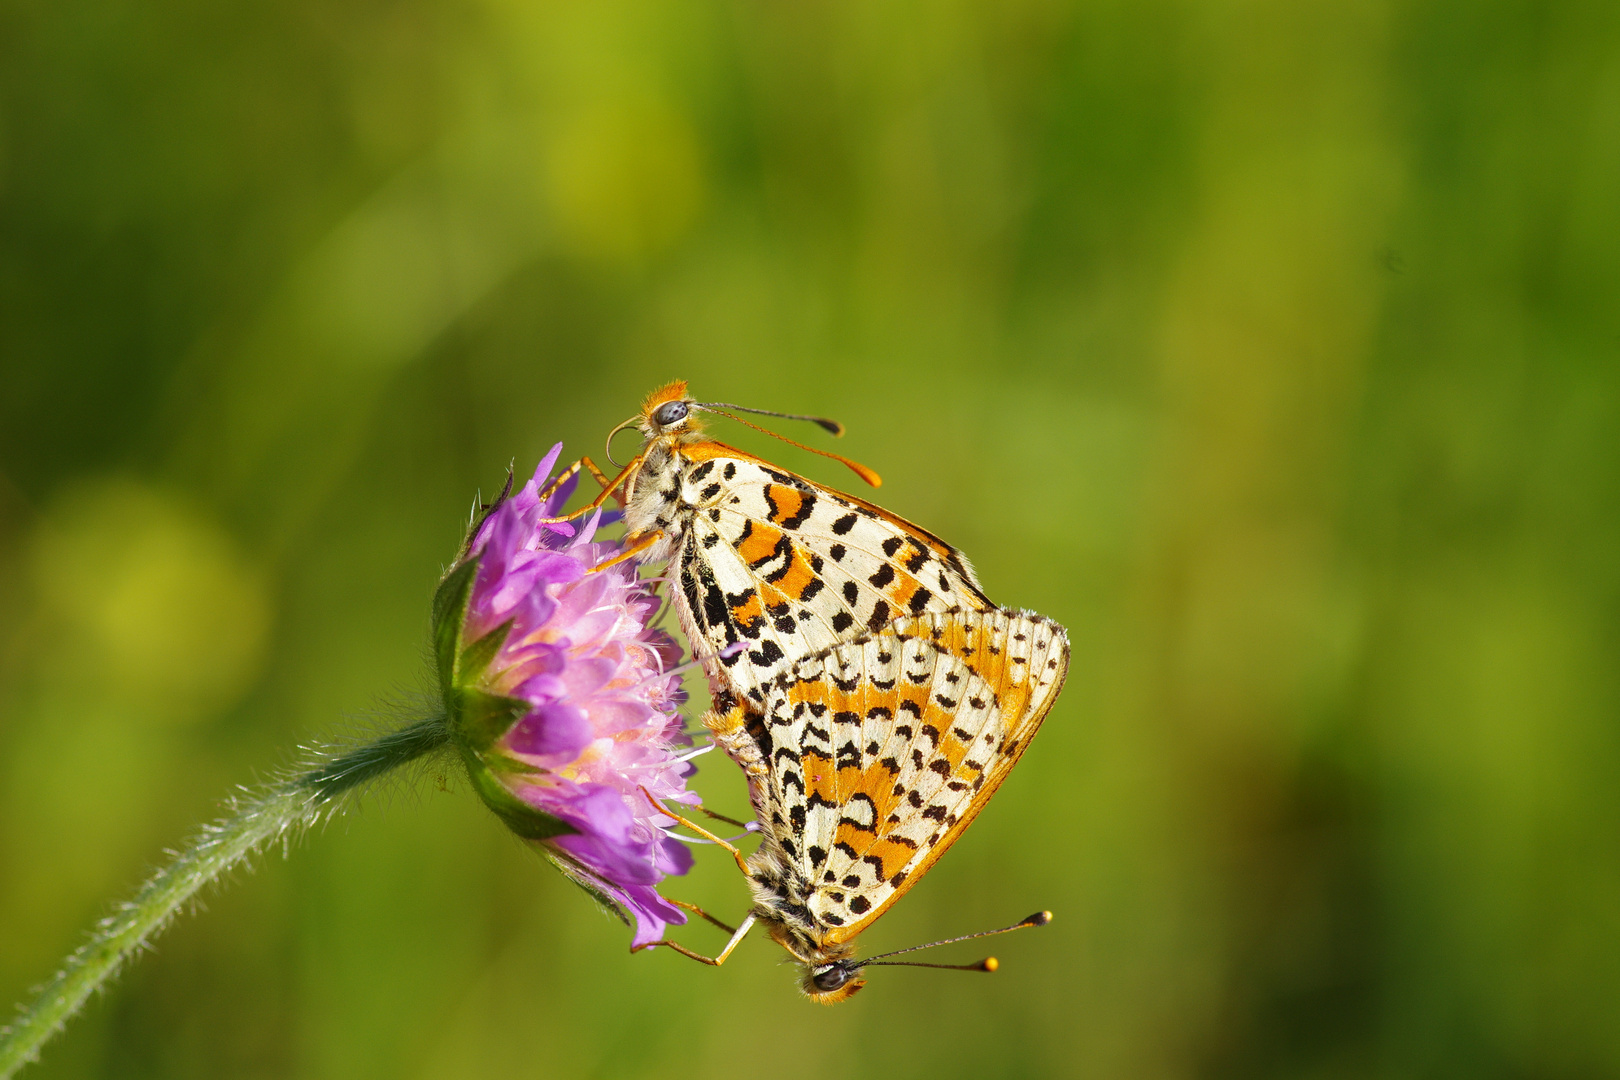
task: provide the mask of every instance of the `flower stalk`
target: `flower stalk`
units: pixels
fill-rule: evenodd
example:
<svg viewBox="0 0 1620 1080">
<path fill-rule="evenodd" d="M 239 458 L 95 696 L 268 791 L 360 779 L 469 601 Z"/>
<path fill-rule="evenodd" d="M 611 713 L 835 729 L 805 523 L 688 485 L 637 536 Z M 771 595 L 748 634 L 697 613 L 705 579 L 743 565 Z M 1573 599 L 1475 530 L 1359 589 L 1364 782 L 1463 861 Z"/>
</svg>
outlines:
<svg viewBox="0 0 1620 1080">
<path fill-rule="evenodd" d="M 245 794 L 230 801 L 228 815 L 200 830 L 174 858 L 96 927 L 89 941 L 69 956 L 61 968 L 0 1034 L 0 1080 L 13 1076 L 20 1067 L 36 1059 L 41 1046 L 81 1008 L 90 995 L 114 978 L 126 960 L 165 928 L 180 910 L 201 890 L 273 842 L 284 841 L 337 813 L 367 784 L 448 744 L 448 728 L 442 718 L 429 718 L 383 736 L 257 794 Z"/>
</svg>

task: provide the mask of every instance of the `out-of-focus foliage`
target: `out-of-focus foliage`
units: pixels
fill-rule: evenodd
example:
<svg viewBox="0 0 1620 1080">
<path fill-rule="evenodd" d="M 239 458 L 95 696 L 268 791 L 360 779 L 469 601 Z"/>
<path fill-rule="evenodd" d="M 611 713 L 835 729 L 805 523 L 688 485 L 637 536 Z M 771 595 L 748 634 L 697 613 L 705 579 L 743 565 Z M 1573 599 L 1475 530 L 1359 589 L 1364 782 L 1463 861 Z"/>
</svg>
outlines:
<svg viewBox="0 0 1620 1080">
<path fill-rule="evenodd" d="M 838 448 L 881 470 L 885 503 L 964 547 L 997 601 L 1035 608 L 1071 626 L 1076 656 L 1066 693 L 1025 762 L 964 841 L 862 944 L 889 949 L 1055 909 L 1053 926 L 998 942 L 998 976 L 884 970 L 854 1002 L 825 1012 L 801 1001 L 763 938 L 716 972 L 667 953 L 627 956 L 628 935 L 503 832 L 453 774 L 402 790 L 214 897 L 47 1051 L 43 1077 L 1593 1076 L 1620 1073 L 1620 546 L 1620 5 L 1499 0 L 1175 0 L 945 3 L 149 2 L 3 3 L 0 33 L 0 999 L 21 998 L 99 913 L 229 790 L 390 693 L 420 686 L 427 600 L 473 499 L 559 438 L 588 453 L 654 383 L 685 376 L 706 397 L 840 417 L 851 431 Z M 699 871 L 670 891 L 735 916 L 744 892 L 726 858 L 702 849 Z M 834 466 L 740 428 L 723 436 L 830 483 L 854 483 Z M 709 757 L 699 786 L 720 810 L 744 809 L 740 775 Z"/>
</svg>

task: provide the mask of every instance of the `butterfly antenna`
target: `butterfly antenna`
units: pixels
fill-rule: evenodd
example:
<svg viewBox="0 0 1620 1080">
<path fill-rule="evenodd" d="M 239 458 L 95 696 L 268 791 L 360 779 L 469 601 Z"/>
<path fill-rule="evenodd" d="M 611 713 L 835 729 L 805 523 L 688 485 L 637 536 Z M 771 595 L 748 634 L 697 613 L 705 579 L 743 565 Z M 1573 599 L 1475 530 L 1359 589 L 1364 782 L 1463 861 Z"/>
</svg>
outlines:
<svg viewBox="0 0 1620 1080">
<path fill-rule="evenodd" d="M 963 970 L 995 971 L 999 963 L 992 957 L 973 965 L 958 966 L 954 965 L 938 965 L 909 962 L 882 962 L 888 957 L 955 943 L 1008 933 L 1028 927 L 1047 925 L 1052 919 L 1051 911 L 1039 911 L 1008 927 L 976 933 L 893 951 L 856 963 L 853 967 L 880 966 L 911 966 L 936 967 Z"/>
<path fill-rule="evenodd" d="M 799 414 L 793 414 L 753 408 L 727 403 L 697 403 L 697 407 L 707 409 L 730 409 L 779 418 L 811 422 L 821 427 L 836 437 L 842 437 L 845 432 L 844 426 L 836 421 L 828 418 Z"/>
<path fill-rule="evenodd" d="M 873 470 L 842 455 L 804 445 L 759 425 L 750 422 L 716 407 L 700 405 L 700 407 L 766 434 L 795 447 L 838 461 L 852 470 L 864 481 L 875 488 L 881 486 L 881 477 Z M 762 410 L 747 410 L 756 413 Z"/>
<path fill-rule="evenodd" d="M 857 966 L 909 966 L 927 968 L 984 972 L 988 973 L 998 970 L 999 962 L 995 957 L 988 957 L 978 962 L 964 965 L 951 965 L 916 962 L 868 962 Z"/>
</svg>

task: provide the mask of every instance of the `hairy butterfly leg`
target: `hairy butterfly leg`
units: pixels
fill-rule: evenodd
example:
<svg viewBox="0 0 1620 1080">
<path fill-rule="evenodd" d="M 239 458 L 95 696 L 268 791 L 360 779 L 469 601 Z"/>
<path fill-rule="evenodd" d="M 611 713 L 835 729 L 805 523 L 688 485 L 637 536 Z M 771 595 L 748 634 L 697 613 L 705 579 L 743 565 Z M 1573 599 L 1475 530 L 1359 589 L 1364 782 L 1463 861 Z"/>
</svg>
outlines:
<svg viewBox="0 0 1620 1080">
<path fill-rule="evenodd" d="M 709 818 L 751 831 L 756 827 L 754 823 L 747 823 L 713 811 L 700 804 L 697 808 Z"/>
</svg>

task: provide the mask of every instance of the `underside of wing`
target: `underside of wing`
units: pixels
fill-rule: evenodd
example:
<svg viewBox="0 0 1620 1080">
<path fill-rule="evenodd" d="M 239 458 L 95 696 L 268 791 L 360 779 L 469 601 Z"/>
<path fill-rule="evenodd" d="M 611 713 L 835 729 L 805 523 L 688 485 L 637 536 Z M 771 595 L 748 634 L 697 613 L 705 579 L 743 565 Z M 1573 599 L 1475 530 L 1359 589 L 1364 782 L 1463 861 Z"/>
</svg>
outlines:
<svg viewBox="0 0 1620 1080">
<path fill-rule="evenodd" d="M 767 781 L 786 821 L 767 824 L 811 888 L 807 906 L 833 942 L 851 939 L 908 889 L 957 838 L 989 799 L 1035 734 L 1067 674 L 1068 644 L 1062 628 L 1039 615 L 993 610 L 940 613 L 905 619 L 799 662 L 769 686 L 756 740 L 770 767 Z"/>
<path fill-rule="evenodd" d="M 687 497 L 700 504 L 677 556 L 684 620 L 714 655 L 739 640 L 746 649 L 719 660 L 727 680 L 761 706 L 765 685 L 796 661 L 864 634 L 879 632 L 898 619 L 954 610 L 991 608 L 961 556 L 930 534 L 860 502 L 756 462 L 713 460 L 691 471 Z"/>
</svg>

